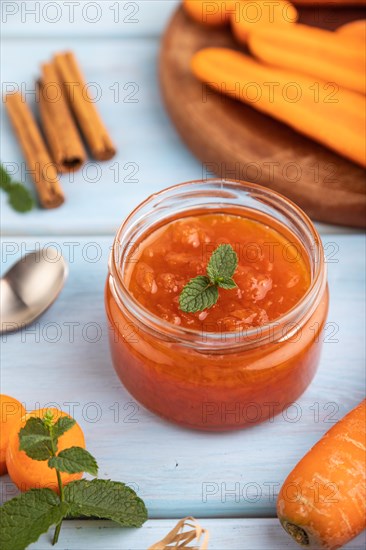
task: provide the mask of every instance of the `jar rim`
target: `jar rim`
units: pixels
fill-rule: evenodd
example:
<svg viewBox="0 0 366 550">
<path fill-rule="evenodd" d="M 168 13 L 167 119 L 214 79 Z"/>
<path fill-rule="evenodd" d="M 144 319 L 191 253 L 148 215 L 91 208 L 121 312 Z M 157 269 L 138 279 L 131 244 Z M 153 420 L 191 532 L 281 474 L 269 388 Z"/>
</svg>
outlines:
<svg viewBox="0 0 366 550">
<path fill-rule="evenodd" d="M 112 289 L 120 307 L 124 307 L 145 329 L 167 339 L 184 343 L 191 347 L 202 348 L 206 351 L 219 351 L 236 349 L 244 345 L 249 346 L 256 346 L 266 341 L 276 333 L 279 326 L 287 326 L 292 327 L 280 338 L 274 340 L 279 342 L 290 338 L 297 329 L 294 320 L 302 319 L 306 312 L 313 312 L 309 308 L 326 284 L 326 269 L 323 246 L 319 235 L 310 218 L 292 201 L 280 193 L 264 186 L 240 180 L 213 178 L 202 180 L 194 180 L 170 186 L 149 196 L 132 210 L 122 223 L 116 234 L 110 257 L 109 270 L 115 284 Z M 180 193 L 185 188 L 190 191 L 203 185 L 213 186 L 212 191 L 219 188 L 223 191 L 234 188 L 242 192 L 247 191 L 257 193 L 260 200 L 273 199 L 276 203 L 276 207 L 285 206 L 292 219 L 302 224 L 312 240 L 316 261 L 312 262 L 315 267 L 309 288 L 299 301 L 283 315 L 261 326 L 245 330 L 245 337 L 238 340 L 238 332 L 206 332 L 202 341 L 202 331 L 179 326 L 164 320 L 142 306 L 131 294 L 125 283 L 119 263 L 121 257 L 120 248 L 123 241 L 123 233 L 136 215 L 138 216 L 144 208 L 155 201 L 159 204 L 166 199 Z M 134 225 L 143 219 L 143 215 L 136 220 Z M 295 233 L 290 228 L 290 234 Z"/>
</svg>

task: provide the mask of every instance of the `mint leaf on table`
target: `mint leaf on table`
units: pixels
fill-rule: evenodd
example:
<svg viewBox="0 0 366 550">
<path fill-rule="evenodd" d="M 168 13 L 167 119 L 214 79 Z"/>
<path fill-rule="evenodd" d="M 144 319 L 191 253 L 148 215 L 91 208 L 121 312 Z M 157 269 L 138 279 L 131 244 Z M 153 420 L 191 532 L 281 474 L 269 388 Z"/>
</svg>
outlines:
<svg viewBox="0 0 366 550">
<path fill-rule="evenodd" d="M 54 456 L 49 459 L 48 464 L 50 468 L 55 468 L 61 472 L 76 473 L 86 472 L 97 477 L 98 471 L 98 466 L 94 457 L 86 450 L 80 447 L 73 446 L 59 452 L 57 456 Z"/>
<path fill-rule="evenodd" d="M 58 419 L 53 426 L 53 437 L 57 439 L 73 427 L 76 423 L 76 421 L 72 418 L 67 416 L 63 416 Z"/>
<path fill-rule="evenodd" d="M 212 284 L 209 278 L 205 276 L 198 276 L 198 277 L 191 279 L 184 287 L 179 297 L 179 301 L 180 309 L 185 312 L 193 312 L 200 311 L 212 307 L 216 302 L 218 298 L 218 290 L 216 286 Z"/>
<path fill-rule="evenodd" d="M 29 212 L 34 206 L 34 201 L 31 194 L 27 188 L 22 184 L 18 182 L 12 181 L 12 177 L 7 171 L 1 163 L 0 165 L 0 188 L 4 190 L 8 195 L 9 199 L 9 203 L 13 209 L 21 213 Z"/>
<path fill-rule="evenodd" d="M 59 496 L 53 491 L 49 489 L 33 489 L 16 497 L 2 505 L 0 509 L 0 546 L 2 550 L 23 550 L 32 543 L 38 540 L 39 536 L 47 531 L 54 524 L 59 523 L 69 510 L 69 505 L 65 502 L 61 503 Z"/>
<path fill-rule="evenodd" d="M 61 476 L 61 472 L 75 473 L 86 472 L 97 476 L 98 468 L 95 458 L 82 447 L 69 447 L 57 453 L 58 438 L 74 426 L 75 422 L 71 417 L 61 417 L 55 422 L 54 412 L 49 408 L 41 418 L 29 416 L 25 425 L 19 432 L 19 449 L 25 451 L 28 456 L 34 460 L 45 461 L 45 466 L 54 469 L 58 487 L 58 494 L 50 489 L 32 489 L 9 501 L 0 508 L 0 550 L 23 550 L 34 542 L 55 523 L 55 529 L 52 544 L 57 544 L 64 517 L 93 517 L 112 520 L 125 527 L 139 527 L 147 520 L 147 511 L 145 505 L 132 489 L 122 483 L 99 479 L 74 481 L 65 486 Z"/>
<path fill-rule="evenodd" d="M 41 461 L 49 459 L 52 455 L 52 440 L 50 436 L 49 430 L 42 420 L 42 419 L 34 417 L 30 417 L 27 421 L 24 427 L 19 430 L 19 439 L 20 443 L 19 448 L 26 452 L 27 456 L 35 460 Z"/>
<path fill-rule="evenodd" d="M 188 313 L 192 313 L 212 307 L 217 301 L 219 296 L 218 287 L 229 290 L 237 287 L 235 282 L 232 278 L 237 267 L 238 261 L 238 256 L 230 244 L 224 244 L 217 247 L 211 256 L 207 268 L 207 276 L 199 276 L 192 279 L 184 286 L 179 297 L 179 305 L 181 310 Z"/>
<path fill-rule="evenodd" d="M 8 192 L 12 184 L 11 181 L 11 177 L 10 175 L 1 164 L 0 166 L 0 186 L 4 191 Z"/>
<path fill-rule="evenodd" d="M 223 280 L 231 278 L 233 276 L 238 264 L 238 257 L 231 245 L 227 244 L 223 244 L 218 246 L 211 256 L 207 268 L 207 273 L 210 279 L 213 284 L 219 284 Z"/>
<path fill-rule="evenodd" d="M 65 499 L 71 508 L 67 517 L 79 517 L 81 516 L 112 520 L 124 527 L 140 527 L 147 519 L 147 511 L 144 503 L 131 488 L 120 482 L 98 479 L 91 480 L 91 481 L 83 479 L 69 483 L 65 488 Z"/>
<path fill-rule="evenodd" d="M 9 202 L 13 209 L 20 213 L 24 213 L 33 209 L 34 203 L 33 199 L 31 194 L 26 187 L 19 183 L 12 183 L 8 191 L 9 198 Z"/>
</svg>

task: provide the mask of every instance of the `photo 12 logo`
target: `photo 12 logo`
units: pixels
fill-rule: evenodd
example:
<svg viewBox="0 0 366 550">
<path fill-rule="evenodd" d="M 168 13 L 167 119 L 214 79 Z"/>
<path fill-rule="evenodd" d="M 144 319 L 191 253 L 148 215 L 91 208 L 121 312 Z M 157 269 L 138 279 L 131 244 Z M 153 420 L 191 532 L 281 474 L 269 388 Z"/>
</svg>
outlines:
<svg viewBox="0 0 366 550">
<path fill-rule="evenodd" d="M 272 503 L 276 502 L 281 483 L 267 481 L 259 483 L 254 481 L 242 482 L 229 482 L 223 481 L 219 482 L 207 481 L 202 483 L 202 489 L 201 496 L 203 504 L 220 501 L 222 504 L 231 503 L 240 503 L 244 502 L 253 504 L 261 502 Z M 314 481 L 305 493 L 308 501 L 310 492 L 313 505 L 320 502 L 335 503 L 339 502 L 339 494 L 338 485 L 331 481 L 325 481 L 323 482 Z M 288 502 L 296 503 L 301 502 L 303 494 L 303 488 L 300 483 L 291 483 L 286 486 L 284 494 L 284 499 Z"/>
<path fill-rule="evenodd" d="M 324 403 L 316 402 L 305 405 L 301 405 L 297 402 L 289 403 L 282 405 L 278 402 L 272 401 L 261 403 L 253 402 L 223 402 L 206 402 L 202 404 L 202 422 L 208 426 L 217 424 L 240 425 L 244 422 L 249 425 L 264 421 L 274 423 L 276 415 L 282 421 L 292 424 L 298 424 L 304 417 L 315 424 L 321 423 L 328 424 L 335 424 L 339 419 L 340 406 L 335 402 L 328 402 Z"/>
<path fill-rule="evenodd" d="M 119 24 L 137 24 L 140 22 L 139 17 L 140 6 L 138 1 L 117 1 L 111 2 L 102 0 L 98 2 L 92 1 L 30 1 L 26 0 L 22 1 L 15 1 L 1 1 L 1 23 L 6 24 L 18 21 L 24 24 L 55 24 L 61 22 L 71 24 L 83 22 L 87 24 L 94 25 L 104 20 L 110 23 Z"/>
<path fill-rule="evenodd" d="M 140 86 L 137 82 L 131 81 L 115 81 L 111 83 L 106 83 L 102 86 L 99 82 L 93 81 L 82 83 L 79 81 L 63 80 L 62 84 L 51 82 L 42 83 L 42 87 L 37 84 L 30 84 L 24 81 L 19 83 L 14 81 L 3 81 L 1 85 L 2 97 L 2 102 L 6 103 L 6 97 L 17 92 L 21 93 L 21 102 L 34 101 L 37 105 L 44 101 L 51 104 L 56 104 L 66 97 L 66 101 L 74 101 L 76 96 L 79 94 L 85 103 L 96 104 L 104 98 L 111 100 L 116 104 L 121 103 L 130 103 L 134 104 L 139 103 Z"/>
<path fill-rule="evenodd" d="M 67 183 L 73 183 L 81 179 L 83 183 L 92 184 L 97 184 L 105 180 L 112 181 L 116 184 L 136 184 L 140 183 L 139 175 L 140 169 L 140 165 L 133 161 L 126 161 L 121 163 L 117 161 L 110 165 L 104 166 L 98 162 L 92 161 L 87 161 L 80 169 L 78 173 L 71 171 L 67 173 L 63 174 L 63 181 Z M 58 176 L 54 176 L 56 164 L 51 162 L 45 164 L 35 163 L 32 170 L 28 168 L 26 162 L 2 162 L 4 168 L 10 176 L 20 182 L 25 183 L 29 177 L 36 183 L 42 178 L 51 181 L 55 181 Z"/>
<path fill-rule="evenodd" d="M 281 163 L 275 160 L 267 160 L 263 161 L 233 162 L 227 162 L 205 161 L 202 165 L 202 180 L 211 179 L 216 174 L 220 174 L 223 179 L 230 179 L 247 181 L 267 186 L 278 181 L 301 185 L 305 181 L 310 181 L 311 183 L 332 184 L 339 182 L 338 173 L 338 168 L 336 164 L 325 162 L 314 162 L 314 159 L 306 159 L 302 162 L 295 161 L 292 159 Z"/>
</svg>

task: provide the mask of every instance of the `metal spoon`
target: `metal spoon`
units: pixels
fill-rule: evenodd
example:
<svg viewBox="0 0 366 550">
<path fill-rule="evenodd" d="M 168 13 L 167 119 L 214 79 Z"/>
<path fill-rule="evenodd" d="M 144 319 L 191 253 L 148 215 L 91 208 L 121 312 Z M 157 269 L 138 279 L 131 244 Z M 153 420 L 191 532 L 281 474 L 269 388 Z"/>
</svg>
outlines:
<svg viewBox="0 0 366 550">
<path fill-rule="evenodd" d="M 45 248 L 30 253 L 24 256 L 8 270 L 4 277 L 0 279 L 0 312 L 1 320 L 0 333 L 16 331 L 30 324 L 44 312 L 56 299 L 63 287 L 68 271 L 67 263 L 58 250 L 51 248 Z"/>
</svg>

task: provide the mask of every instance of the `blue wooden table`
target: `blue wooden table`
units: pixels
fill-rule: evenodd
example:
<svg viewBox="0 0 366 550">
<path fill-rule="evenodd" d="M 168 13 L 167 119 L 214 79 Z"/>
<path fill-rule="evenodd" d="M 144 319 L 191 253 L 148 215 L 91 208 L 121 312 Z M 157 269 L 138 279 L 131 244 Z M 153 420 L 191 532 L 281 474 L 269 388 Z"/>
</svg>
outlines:
<svg viewBox="0 0 366 550">
<path fill-rule="evenodd" d="M 55 404 L 72 413 L 84 428 L 89 450 L 99 459 L 100 476 L 128 482 L 146 502 L 151 520 L 140 530 L 123 530 L 106 521 L 67 521 L 61 533 L 59 549 L 143 550 L 171 530 L 177 519 L 192 514 L 211 532 L 210 550 L 277 550 L 297 548 L 275 520 L 275 498 L 286 475 L 310 447 L 340 418 L 362 399 L 365 387 L 364 316 L 365 239 L 360 233 L 318 224 L 326 249 L 331 301 L 322 359 L 315 381 L 296 404 L 272 421 L 237 433 L 208 434 L 189 431 L 166 423 L 139 406 L 122 386 L 113 370 L 109 354 L 103 302 L 103 288 L 107 270 L 107 260 L 114 233 L 125 215 L 148 194 L 172 184 L 203 176 L 203 168 L 180 141 L 162 106 L 156 71 L 160 35 L 177 2 L 148 0 L 136 2 L 75 2 L 73 23 L 69 3 L 58 2 L 58 9 L 44 6 L 55 3 L 37 2 L 3 2 L 2 74 L 3 90 L 20 84 L 31 105 L 34 101 L 34 84 L 41 63 L 61 49 L 74 49 L 89 81 L 101 95 L 98 106 L 118 148 L 118 156 L 100 166 L 90 161 L 81 173 L 61 177 L 68 202 L 57 211 L 36 210 L 24 217 L 11 211 L 1 193 L 2 273 L 24 252 L 46 245 L 56 246 L 69 262 L 70 275 L 60 298 L 43 317 L 26 330 L 1 338 L 1 392 L 13 395 L 25 403 L 27 409 Z M 2 106 L 1 115 L 2 161 L 13 163 L 21 178 L 22 158 Z M 4 501 L 16 493 L 7 475 L 1 479 L 1 494 Z M 31 547 L 38 550 L 52 547 L 47 534 Z M 359 550 L 365 546 L 363 534 L 346 548 Z"/>
</svg>

